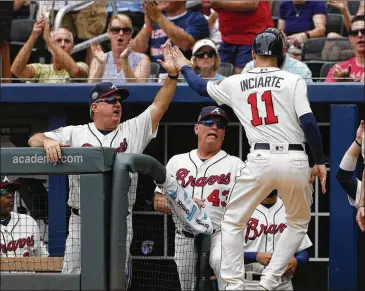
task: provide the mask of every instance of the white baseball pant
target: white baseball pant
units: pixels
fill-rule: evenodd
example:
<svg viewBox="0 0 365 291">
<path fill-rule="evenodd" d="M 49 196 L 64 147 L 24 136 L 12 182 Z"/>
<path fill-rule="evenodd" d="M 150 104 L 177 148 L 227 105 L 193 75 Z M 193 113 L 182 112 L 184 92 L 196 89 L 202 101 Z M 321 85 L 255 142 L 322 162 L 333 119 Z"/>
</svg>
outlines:
<svg viewBox="0 0 365 291">
<path fill-rule="evenodd" d="M 308 158 L 304 151 L 288 151 L 288 144 L 280 144 L 280 147 L 272 147 L 272 150 L 256 150 L 252 148 L 244 167 L 236 180 L 229 196 L 227 206 L 221 223 L 222 239 L 222 251 L 221 276 L 225 283 L 225 290 L 244 290 L 245 271 L 244 262 L 244 230 L 248 220 L 256 208 L 268 194 L 277 189 L 286 209 L 286 215 L 287 228 L 278 241 L 270 263 L 263 272 L 260 283 L 264 287 L 269 290 L 275 289 L 280 283 L 280 277 L 284 274 L 289 261 L 297 250 L 308 229 L 310 218 L 310 210 L 312 202 L 312 187 L 309 183 L 310 173 Z"/>
<path fill-rule="evenodd" d="M 277 288 L 276 286 L 276 290 L 285 291 L 292 291 L 294 290 L 293 287 L 291 280 L 287 280 L 279 284 Z M 259 281 L 250 280 L 246 279 L 245 282 L 245 289 L 248 290 L 259 290 Z"/>
<path fill-rule="evenodd" d="M 220 274 L 221 260 L 221 231 L 218 231 L 211 235 L 211 245 L 209 263 L 217 279 L 218 286 L 218 290 L 224 290 L 225 285 L 223 280 L 222 279 Z"/>
</svg>

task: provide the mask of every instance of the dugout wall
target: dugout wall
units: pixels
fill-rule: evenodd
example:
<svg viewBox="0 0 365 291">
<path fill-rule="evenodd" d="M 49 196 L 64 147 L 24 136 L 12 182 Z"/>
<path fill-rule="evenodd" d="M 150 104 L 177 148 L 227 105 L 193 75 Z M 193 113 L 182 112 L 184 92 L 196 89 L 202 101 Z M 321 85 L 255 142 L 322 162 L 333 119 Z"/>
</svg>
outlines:
<svg viewBox="0 0 365 291">
<path fill-rule="evenodd" d="M 312 84 L 308 86 L 310 101 L 322 133 L 325 153 L 328 158 L 329 182 L 329 192 L 323 196 L 317 188 L 315 193 L 309 235 L 314 245 L 310 251 L 310 263 L 299 268 L 294 279 L 296 290 L 365 290 L 365 285 L 361 279 L 364 269 L 364 234 L 359 234 L 354 221 L 354 210 L 348 203 L 347 198 L 335 179 L 336 170 L 344 153 L 353 140 L 359 120 L 365 116 L 364 84 Z M 178 275 L 173 261 L 174 239 L 174 226 L 170 217 L 156 213 L 153 209 L 152 195 L 154 188 L 153 182 L 143 176 L 139 177 L 137 201 L 133 211 L 134 237 L 131 249 L 133 257 L 133 286 L 135 291 L 144 288 L 151 290 L 179 290 Z M 81 84 L 53 85 L 14 84 L 2 86 L 1 91 L 0 123 L 4 125 L 25 124 L 31 125 L 31 133 L 49 130 L 69 124 L 80 124 L 89 122 L 88 114 L 87 95 L 91 85 Z M 179 85 L 172 103 L 161 123 L 157 137 L 147 147 L 145 153 L 154 157 L 164 165 L 172 155 L 196 148 L 196 141 L 192 127 L 203 105 L 212 104 L 212 100 L 197 96 L 185 85 Z M 123 120 L 133 117 L 145 110 L 152 101 L 160 86 L 159 84 L 126 84 L 133 98 L 127 99 L 123 105 Z M 244 158 L 248 150 L 243 130 L 230 110 L 225 108 L 232 122 L 228 129 L 223 147 L 229 153 Z M 58 176 L 50 181 L 52 195 L 67 190 L 61 188 L 66 181 L 61 182 L 62 178 Z M 154 241 L 153 251 L 147 255 L 142 252 L 142 246 L 145 241 Z M 30 96 L 26 93 L 30 91 L 35 92 Z"/>
</svg>

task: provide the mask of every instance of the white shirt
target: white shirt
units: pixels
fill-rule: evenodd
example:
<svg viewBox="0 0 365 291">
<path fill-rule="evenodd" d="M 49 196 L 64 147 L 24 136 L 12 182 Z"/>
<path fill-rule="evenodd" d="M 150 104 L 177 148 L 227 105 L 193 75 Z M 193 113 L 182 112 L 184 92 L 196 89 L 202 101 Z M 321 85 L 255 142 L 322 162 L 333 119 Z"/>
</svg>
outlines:
<svg viewBox="0 0 365 291">
<path fill-rule="evenodd" d="M 240 121 L 244 128 L 250 145 L 254 143 L 304 143 L 305 139 L 303 131 L 299 123 L 299 117 L 307 113 L 312 112 L 309 103 L 307 95 L 307 86 L 304 80 L 300 76 L 272 67 L 267 68 L 255 68 L 244 74 L 234 75 L 217 82 L 209 81 L 207 87 L 208 94 L 220 105 L 225 104 L 231 107 Z"/>
<path fill-rule="evenodd" d="M 148 144 L 157 134 L 157 129 L 153 133 L 152 129 L 151 108 L 150 106 L 141 114 L 134 118 L 121 123 L 115 130 L 104 136 L 95 126 L 93 122 L 85 125 L 71 126 L 63 127 L 50 132 L 46 132 L 45 135 L 50 138 L 59 141 L 64 144 L 68 144 L 72 147 L 80 147 L 99 146 L 116 148 L 116 153 L 142 153 Z M 79 175 L 70 175 L 69 178 L 70 193 L 68 202 L 68 206 L 79 209 L 80 207 L 80 182 Z M 137 178 L 138 174 L 129 174 L 133 180 L 128 194 L 129 200 L 129 207 L 131 212 L 136 199 Z"/>
</svg>

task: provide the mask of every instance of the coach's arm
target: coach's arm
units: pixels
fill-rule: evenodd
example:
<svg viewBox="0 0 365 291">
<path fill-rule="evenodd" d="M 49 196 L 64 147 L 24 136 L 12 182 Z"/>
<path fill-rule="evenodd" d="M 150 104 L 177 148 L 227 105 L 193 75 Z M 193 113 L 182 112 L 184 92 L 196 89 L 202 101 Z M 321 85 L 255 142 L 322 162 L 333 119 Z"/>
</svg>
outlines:
<svg viewBox="0 0 365 291">
<path fill-rule="evenodd" d="M 169 206 L 168 205 L 166 197 L 162 194 L 158 192 L 155 192 L 153 200 L 154 204 L 154 209 L 158 212 L 169 215 L 172 215 L 172 212 Z"/>
</svg>

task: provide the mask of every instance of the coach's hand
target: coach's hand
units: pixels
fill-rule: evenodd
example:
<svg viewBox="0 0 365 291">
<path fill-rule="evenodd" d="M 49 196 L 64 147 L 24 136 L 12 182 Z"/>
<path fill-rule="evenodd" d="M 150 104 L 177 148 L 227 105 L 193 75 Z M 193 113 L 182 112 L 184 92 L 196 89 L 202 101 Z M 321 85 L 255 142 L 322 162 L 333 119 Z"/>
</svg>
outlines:
<svg viewBox="0 0 365 291">
<path fill-rule="evenodd" d="M 287 276 L 294 274 L 295 270 L 296 272 L 297 264 L 297 260 L 295 258 L 291 258 L 287 267 L 287 269 L 285 273 L 283 274 Z"/>
<path fill-rule="evenodd" d="M 205 208 L 205 204 L 204 201 L 205 203 L 205 198 L 202 199 L 194 198 L 193 199 L 197 204 L 200 208 Z"/>
<path fill-rule="evenodd" d="M 266 252 L 258 252 L 256 257 L 256 261 L 262 265 L 267 266 L 270 262 L 272 257 L 272 253 Z"/>
<path fill-rule="evenodd" d="M 323 163 L 323 165 L 315 165 L 313 166 L 311 176 L 310 183 L 313 184 L 315 180 L 315 177 L 319 177 L 321 185 L 321 189 L 323 194 L 326 193 L 326 182 L 327 174 L 326 167 Z"/>
<path fill-rule="evenodd" d="M 359 207 L 356 218 L 357 223 L 359 226 L 362 232 L 365 232 L 365 210 L 364 206 L 360 206 L 362 207 Z"/>
<path fill-rule="evenodd" d="M 174 46 L 172 49 L 172 55 L 174 62 L 175 67 L 180 71 L 182 67 L 186 65 L 191 66 L 192 66 L 192 63 L 187 59 L 186 58 L 177 46 Z"/>
<path fill-rule="evenodd" d="M 165 44 L 161 46 L 162 53 L 164 58 L 164 61 L 158 59 L 157 62 L 166 70 L 168 74 L 175 76 L 179 74 L 179 72 L 175 66 L 172 54 L 172 46 L 170 42 L 166 42 Z"/>
<path fill-rule="evenodd" d="M 44 141 L 44 147 L 46 152 L 47 160 L 50 162 L 55 163 L 58 161 L 62 158 L 61 147 L 68 147 L 69 145 L 62 144 L 61 142 L 48 138 L 47 137 Z"/>
</svg>

